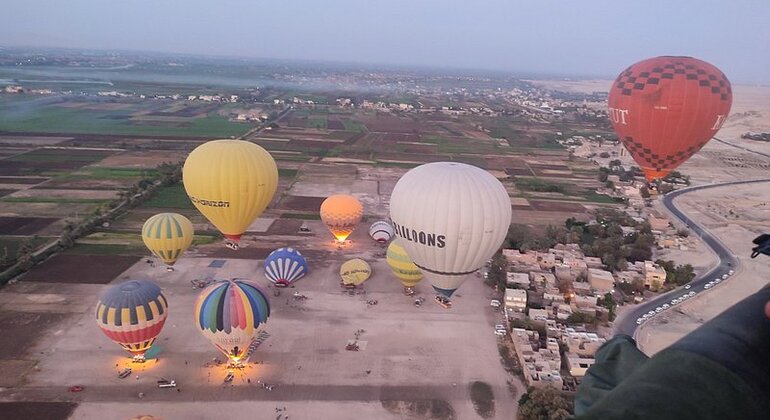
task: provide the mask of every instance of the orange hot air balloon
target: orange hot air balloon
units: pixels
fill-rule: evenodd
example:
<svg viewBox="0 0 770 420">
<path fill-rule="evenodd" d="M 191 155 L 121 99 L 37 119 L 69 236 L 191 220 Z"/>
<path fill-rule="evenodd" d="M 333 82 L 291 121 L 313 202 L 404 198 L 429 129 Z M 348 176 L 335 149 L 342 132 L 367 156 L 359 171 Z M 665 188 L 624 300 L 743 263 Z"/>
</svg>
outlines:
<svg viewBox="0 0 770 420">
<path fill-rule="evenodd" d="M 332 195 L 325 200 L 321 205 L 320 212 L 321 219 L 334 236 L 338 242 L 343 243 L 360 222 L 363 216 L 363 207 L 359 200 L 353 196 L 349 195 Z"/>
<path fill-rule="evenodd" d="M 648 181 L 664 177 L 703 147 L 718 132 L 729 113 L 732 102 L 731 84 L 723 73 L 713 65 L 691 57 L 664 56 L 644 60 L 629 67 L 618 76 L 609 92 L 609 116 L 615 131 L 633 158 L 642 168 Z"/>
</svg>

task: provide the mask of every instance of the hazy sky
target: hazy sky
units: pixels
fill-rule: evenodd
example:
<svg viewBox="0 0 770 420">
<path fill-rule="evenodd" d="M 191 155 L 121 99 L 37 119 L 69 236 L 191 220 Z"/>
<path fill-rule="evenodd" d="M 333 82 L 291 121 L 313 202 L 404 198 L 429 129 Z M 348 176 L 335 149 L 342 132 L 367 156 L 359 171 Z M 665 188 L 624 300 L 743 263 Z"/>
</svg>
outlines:
<svg viewBox="0 0 770 420">
<path fill-rule="evenodd" d="M 613 77 L 628 65 L 645 58 L 660 55 L 689 55 L 709 61 L 724 71 L 733 82 L 770 82 L 770 0 L 648 0 L 644 1 L 542 0 L 355 0 L 324 0 L 310 1 L 270 0 L 2 0 L 0 15 L 0 46 L 48 46 L 105 49 L 122 49 L 254 57 L 283 58 L 499 70 Z"/>
</svg>

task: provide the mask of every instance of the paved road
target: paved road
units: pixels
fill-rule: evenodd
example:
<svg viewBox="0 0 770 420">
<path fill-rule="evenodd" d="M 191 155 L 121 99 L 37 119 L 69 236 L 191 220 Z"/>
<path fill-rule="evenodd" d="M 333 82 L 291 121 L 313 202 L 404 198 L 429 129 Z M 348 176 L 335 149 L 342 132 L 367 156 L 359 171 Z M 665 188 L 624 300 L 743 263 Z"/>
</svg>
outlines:
<svg viewBox="0 0 770 420">
<path fill-rule="evenodd" d="M 615 322 L 614 329 L 616 334 L 625 334 L 634 336 L 639 325 L 636 323 L 638 318 L 647 313 L 666 303 L 670 305 L 672 300 L 692 292 L 696 294 L 703 293 L 705 284 L 716 278 L 720 278 L 731 270 L 736 270 L 739 262 L 729 249 L 725 246 L 713 235 L 677 208 L 674 203 L 674 199 L 684 194 L 700 190 L 734 185 L 755 183 L 770 182 L 770 179 L 755 179 L 757 180 L 735 181 L 689 187 L 672 192 L 663 197 L 663 204 L 673 215 L 689 226 L 691 233 L 698 235 L 703 241 L 719 257 L 719 263 L 707 272 L 695 278 L 690 284 L 690 289 L 679 288 L 659 296 L 654 299 L 639 305 L 627 312 Z M 673 304 L 668 310 L 675 308 Z"/>
</svg>

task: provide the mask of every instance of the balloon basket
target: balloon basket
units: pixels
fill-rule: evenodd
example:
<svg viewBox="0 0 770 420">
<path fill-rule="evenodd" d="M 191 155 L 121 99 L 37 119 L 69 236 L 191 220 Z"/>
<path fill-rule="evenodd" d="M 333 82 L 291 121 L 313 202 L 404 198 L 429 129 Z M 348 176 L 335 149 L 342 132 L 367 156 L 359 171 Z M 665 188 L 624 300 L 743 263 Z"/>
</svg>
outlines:
<svg viewBox="0 0 770 420">
<path fill-rule="evenodd" d="M 132 363 L 145 363 L 146 361 L 146 359 L 145 355 L 141 354 L 143 355 L 134 355 L 132 358 Z"/>
<path fill-rule="evenodd" d="M 169 266 L 167 268 L 166 266 L 166 271 L 169 272 L 173 272 L 176 270 L 173 267 Z"/>
<path fill-rule="evenodd" d="M 224 245 L 228 248 L 236 251 L 239 249 L 239 245 L 238 244 L 234 242 L 226 239 Z"/>
<path fill-rule="evenodd" d="M 452 303 L 449 299 L 445 297 L 440 295 L 436 295 L 434 299 L 434 300 L 437 304 L 445 309 L 449 309 L 452 307 Z"/>
<path fill-rule="evenodd" d="M 246 366 L 245 361 L 240 361 L 242 360 L 236 361 L 230 360 L 226 366 L 227 369 L 237 370 L 241 370 L 245 368 Z"/>
</svg>

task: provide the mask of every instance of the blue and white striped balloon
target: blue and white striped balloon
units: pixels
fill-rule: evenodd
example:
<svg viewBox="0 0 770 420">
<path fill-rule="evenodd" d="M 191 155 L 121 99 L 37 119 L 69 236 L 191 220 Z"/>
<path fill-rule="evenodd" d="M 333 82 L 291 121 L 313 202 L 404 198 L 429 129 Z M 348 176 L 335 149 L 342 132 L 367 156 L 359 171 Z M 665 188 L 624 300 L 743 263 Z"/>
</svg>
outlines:
<svg viewBox="0 0 770 420">
<path fill-rule="evenodd" d="M 300 252 L 293 248 L 279 248 L 270 253 L 264 263 L 265 275 L 271 282 L 280 287 L 284 287 L 301 278 L 307 273 L 308 269 L 306 261 Z"/>
</svg>

